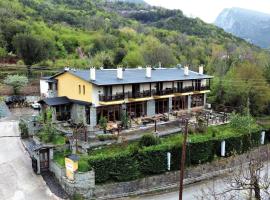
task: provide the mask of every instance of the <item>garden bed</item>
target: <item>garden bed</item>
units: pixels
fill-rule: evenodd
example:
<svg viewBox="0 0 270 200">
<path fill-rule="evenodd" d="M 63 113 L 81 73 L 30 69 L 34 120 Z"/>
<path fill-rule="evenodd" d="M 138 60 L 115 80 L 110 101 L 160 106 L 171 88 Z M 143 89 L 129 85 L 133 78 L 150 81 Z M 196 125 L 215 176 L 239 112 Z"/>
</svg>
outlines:
<svg viewBox="0 0 270 200">
<path fill-rule="evenodd" d="M 163 173 L 167 171 L 167 153 L 171 152 L 171 170 L 179 170 L 181 155 L 183 135 L 181 133 L 173 135 L 163 138 L 157 139 L 157 142 L 151 142 L 147 145 L 141 145 L 141 141 L 136 141 L 129 143 L 125 143 L 116 145 L 112 145 L 90 151 L 88 155 L 82 156 L 78 166 L 83 165 L 78 169 L 84 171 L 93 168 L 95 172 L 96 183 L 101 183 L 115 181 L 127 181 L 146 176 Z M 226 140 L 226 158 L 235 154 L 241 154 L 255 147 L 259 146 L 261 137 L 261 132 L 262 128 L 255 123 L 254 120 L 248 120 L 243 123 L 244 118 L 238 117 L 229 124 L 217 126 L 208 127 L 204 133 L 189 133 L 188 139 L 186 161 L 186 166 L 193 166 L 204 163 L 210 162 L 219 157 L 220 157 L 221 141 Z M 269 131 L 268 131 L 265 139 L 265 143 L 269 143 L 270 139 Z M 62 161 L 57 163 L 63 165 L 64 154 Z"/>
</svg>

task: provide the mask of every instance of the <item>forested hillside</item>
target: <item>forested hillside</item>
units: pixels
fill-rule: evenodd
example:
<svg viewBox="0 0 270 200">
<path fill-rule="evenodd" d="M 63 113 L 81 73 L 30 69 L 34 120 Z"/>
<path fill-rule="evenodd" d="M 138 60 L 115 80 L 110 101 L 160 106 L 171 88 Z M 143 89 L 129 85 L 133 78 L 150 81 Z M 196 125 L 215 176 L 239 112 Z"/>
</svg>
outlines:
<svg viewBox="0 0 270 200">
<path fill-rule="evenodd" d="M 101 67 L 115 67 L 119 65 L 126 67 L 132 67 L 150 65 L 156 66 L 160 62 L 162 66 L 169 67 L 179 63 L 183 65 L 189 64 L 192 69 L 197 69 L 199 64 L 205 64 L 207 73 L 217 76 L 213 86 L 213 94 L 210 99 L 216 104 L 237 107 L 243 111 L 238 105 L 247 105 L 247 97 L 250 97 L 252 110 L 255 114 L 265 112 L 269 104 L 270 95 L 269 88 L 270 76 L 270 57 L 268 52 L 251 45 L 243 40 L 235 37 L 212 25 L 204 23 L 199 19 L 186 18 L 180 10 L 168 10 L 147 5 L 122 2 L 115 2 L 100 0 L 0 0 L 0 56 L 2 60 L 12 55 L 19 58 L 19 63 L 23 62 L 27 65 L 40 65 L 52 68 L 62 68 L 66 66 L 81 68 L 89 68 L 89 66 Z M 30 51 L 34 52 L 30 55 L 24 55 Z"/>
</svg>

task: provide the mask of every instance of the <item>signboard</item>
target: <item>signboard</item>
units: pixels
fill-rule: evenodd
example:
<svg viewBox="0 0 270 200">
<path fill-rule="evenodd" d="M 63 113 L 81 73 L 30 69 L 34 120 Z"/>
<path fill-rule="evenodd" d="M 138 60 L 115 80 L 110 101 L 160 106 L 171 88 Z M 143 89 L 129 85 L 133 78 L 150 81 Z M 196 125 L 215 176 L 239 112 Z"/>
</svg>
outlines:
<svg viewBox="0 0 270 200">
<path fill-rule="evenodd" d="M 78 160 L 75 161 L 69 158 L 65 158 L 65 159 L 66 175 L 69 180 L 74 180 L 74 172 L 76 172 L 78 168 Z"/>
</svg>

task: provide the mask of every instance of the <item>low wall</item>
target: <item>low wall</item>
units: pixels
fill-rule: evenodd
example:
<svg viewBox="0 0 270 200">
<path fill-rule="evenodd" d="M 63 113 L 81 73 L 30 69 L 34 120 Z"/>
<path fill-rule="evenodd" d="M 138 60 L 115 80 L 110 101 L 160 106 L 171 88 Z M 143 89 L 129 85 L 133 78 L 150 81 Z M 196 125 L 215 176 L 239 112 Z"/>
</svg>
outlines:
<svg viewBox="0 0 270 200">
<path fill-rule="evenodd" d="M 136 180 L 127 182 L 111 183 L 99 185 L 96 185 L 94 195 L 98 199 L 110 199 L 119 198 L 127 196 L 134 195 L 149 193 L 162 190 L 172 189 L 178 187 L 179 179 L 180 176 L 179 171 L 172 171 L 174 172 L 169 172 L 159 175 L 151 176 Z M 185 170 L 185 177 L 184 184 L 189 184 L 208 179 L 230 172 L 234 168 L 240 165 L 249 161 L 250 157 L 250 153 L 234 156 L 228 158 L 224 158 L 205 164 L 194 167 L 190 167 Z M 267 151 L 269 153 L 270 145 L 266 145 L 252 151 L 251 153 L 256 153 L 256 156 L 264 161 L 268 160 Z"/>
<path fill-rule="evenodd" d="M 65 168 L 64 168 L 60 166 L 56 163 L 51 161 L 50 166 L 50 171 L 54 173 L 55 176 L 64 190 L 70 195 L 78 194 L 82 195 L 85 199 L 91 199 L 93 196 L 93 194 L 95 186 L 95 178 L 94 171 L 91 171 L 83 173 L 79 172 L 75 173 L 75 180 L 73 181 L 68 180 L 65 175 Z"/>
</svg>

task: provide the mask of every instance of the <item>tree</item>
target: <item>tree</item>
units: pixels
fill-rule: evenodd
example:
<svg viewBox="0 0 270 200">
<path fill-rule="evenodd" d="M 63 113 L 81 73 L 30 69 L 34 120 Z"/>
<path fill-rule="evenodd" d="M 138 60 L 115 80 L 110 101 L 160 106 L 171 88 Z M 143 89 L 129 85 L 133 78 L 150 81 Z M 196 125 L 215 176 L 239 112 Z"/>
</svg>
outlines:
<svg viewBox="0 0 270 200">
<path fill-rule="evenodd" d="M 143 66 L 145 63 L 144 64 L 144 59 L 140 51 L 136 50 L 134 51 L 129 51 L 127 55 L 125 57 L 122 62 L 123 64 L 123 65 L 131 67 Z"/>
<path fill-rule="evenodd" d="M 17 53 L 28 67 L 31 67 L 32 65 L 41 61 L 49 58 L 52 53 L 53 49 L 53 45 L 51 42 L 44 40 L 41 39 L 36 36 L 31 35 L 27 34 L 19 34 L 15 36 L 13 40 L 13 44 L 15 48 Z"/>
<path fill-rule="evenodd" d="M 230 200 L 239 199 L 247 199 L 252 200 L 250 199 L 261 200 L 268 200 L 270 193 L 270 182 L 268 174 L 268 164 L 265 164 L 261 156 L 262 153 L 259 153 L 260 149 L 248 154 L 249 161 L 246 163 L 241 162 L 239 166 L 235 168 L 232 172 L 224 182 L 224 186 L 221 188 L 215 188 L 215 184 L 213 182 L 213 187 L 209 187 L 205 190 L 202 190 L 202 193 L 198 197 L 198 199 L 209 200 L 215 199 L 213 200 L 226 199 Z M 266 153 L 268 156 L 268 149 Z"/>
<path fill-rule="evenodd" d="M 19 90 L 20 89 L 28 83 L 28 81 L 27 77 L 18 75 L 8 75 L 4 81 L 4 83 L 13 87 L 15 95 L 16 94 L 18 94 Z"/>
<path fill-rule="evenodd" d="M 161 62 L 162 65 L 167 67 L 168 66 L 174 65 L 178 62 L 177 61 L 172 51 L 169 46 L 160 43 L 157 39 L 152 37 L 148 37 L 146 40 L 146 42 L 143 47 L 143 56 L 146 64 L 154 66 Z"/>
<path fill-rule="evenodd" d="M 94 66 L 99 67 L 109 68 L 113 66 L 113 60 L 110 54 L 106 52 L 102 51 L 102 52 L 97 53 L 93 59 L 92 63 L 90 63 Z"/>
</svg>

